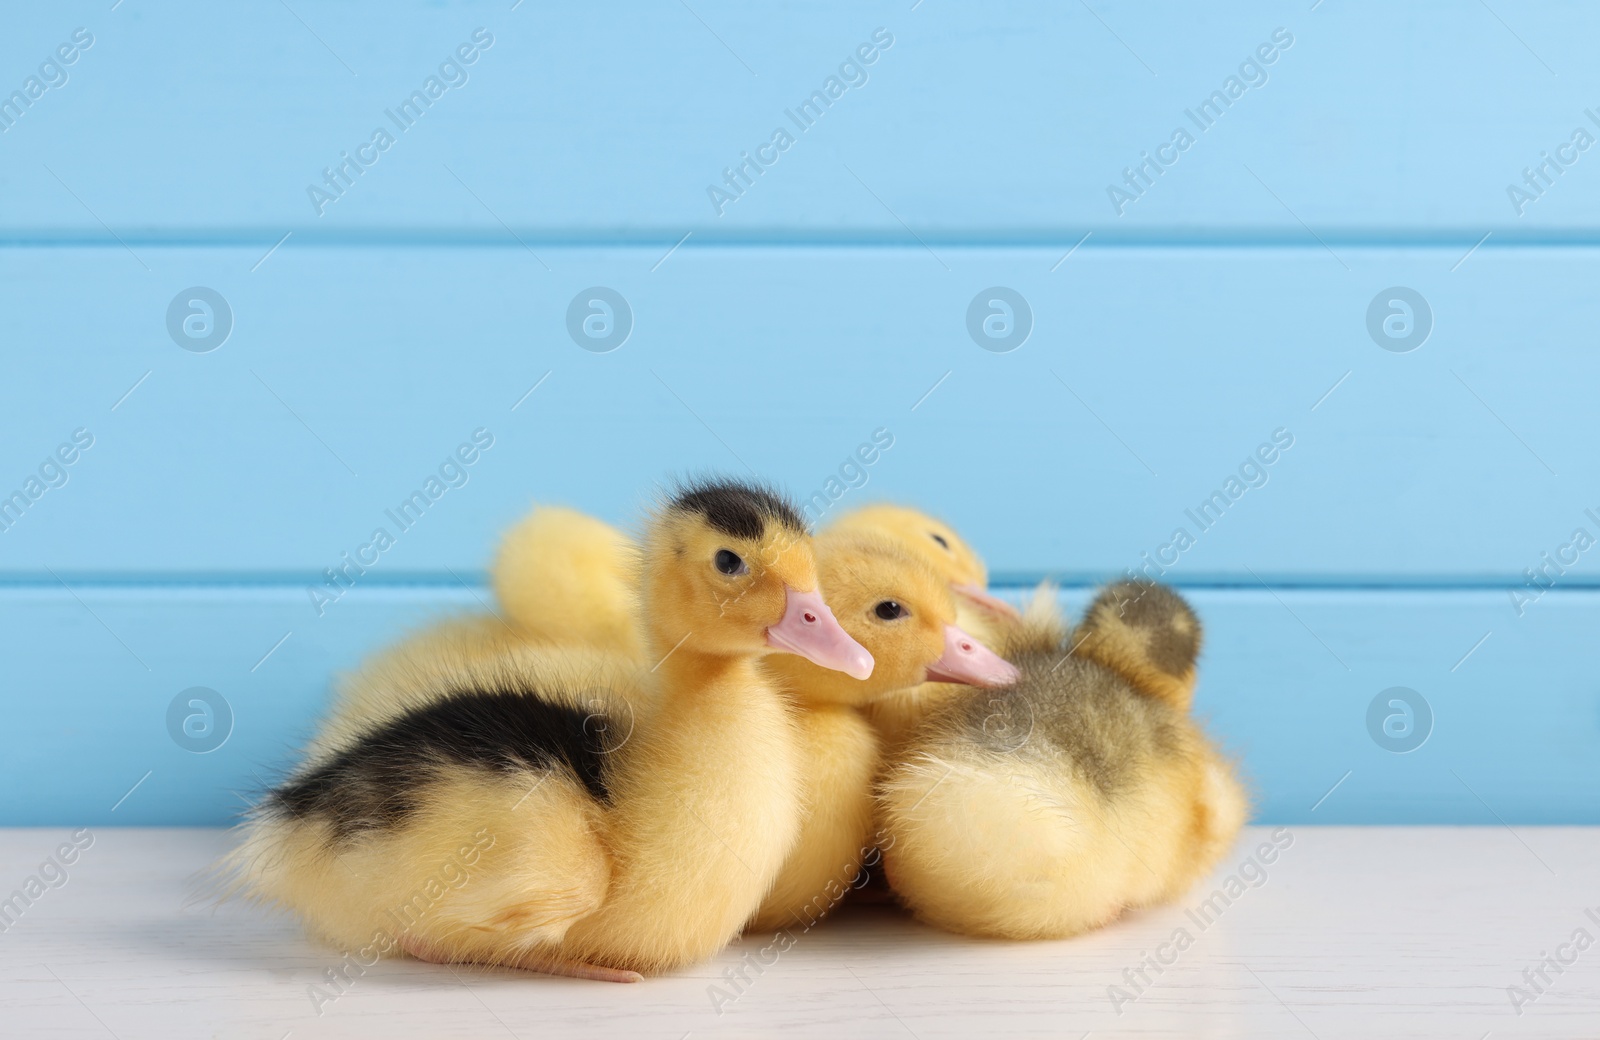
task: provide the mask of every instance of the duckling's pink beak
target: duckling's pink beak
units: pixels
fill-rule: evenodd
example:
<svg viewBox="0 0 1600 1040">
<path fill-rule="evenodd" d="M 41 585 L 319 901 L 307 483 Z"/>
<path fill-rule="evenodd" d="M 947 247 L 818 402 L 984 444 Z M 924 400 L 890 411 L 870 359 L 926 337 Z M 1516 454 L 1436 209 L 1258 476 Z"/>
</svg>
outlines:
<svg viewBox="0 0 1600 1040">
<path fill-rule="evenodd" d="M 981 687 L 1002 687 L 1017 682 L 1021 671 L 955 625 L 945 625 L 945 650 L 942 656 L 927 668 L 928 680 L 961 683 Z"/>
<path fill-rule="evenodd" d="M 782 620 L 767 629 L 767 642 L 774 648 L 799 655 L 823 668 L 842 672 L 859 680 L 865 680 L 872 674 L 875 663 L 871 654 L 842 629 L 818 592 L 799 592 L 791 587 L 786 587 L 786 607 Z"/>
<path fill-rule="evenodd" d="M 991 594 L 979 585 L 973 584 L 952 584 L 953 591 L 980 606 L 1003 617 L 1020 620 L 1021 614 L 1017 608 L 1008 602 Z"/>
</svg>

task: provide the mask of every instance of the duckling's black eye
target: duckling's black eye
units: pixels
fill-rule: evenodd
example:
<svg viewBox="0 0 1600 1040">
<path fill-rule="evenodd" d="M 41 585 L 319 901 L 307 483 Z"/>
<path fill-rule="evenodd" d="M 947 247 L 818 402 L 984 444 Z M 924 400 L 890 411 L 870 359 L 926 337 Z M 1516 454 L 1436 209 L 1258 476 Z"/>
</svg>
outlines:
<svg viewBox="0 0 1600 1040">
<path fill-rule="evenodd" d="M 714 562 L 717 569 L 725 575 L 733 576 L 744 573 L 748 570 L 745 563 L 737 554 L 725 549 L 720 549 L 715 555 Z"/>
<path fill-rule="evenodd" d="M 875 612 L 878 618 L 885 620 L 894 620 L 906 615 L 907 611 L 900 603 L 890 600 L 885 600 L 876 605 Z"/>
<path fill-rule="evenodd" d="M 942 536 L 936 533 L 930 532 L 930 536 L 942 547 L 948 550 L 950 547 L 948 541 Z"/>
</svg>

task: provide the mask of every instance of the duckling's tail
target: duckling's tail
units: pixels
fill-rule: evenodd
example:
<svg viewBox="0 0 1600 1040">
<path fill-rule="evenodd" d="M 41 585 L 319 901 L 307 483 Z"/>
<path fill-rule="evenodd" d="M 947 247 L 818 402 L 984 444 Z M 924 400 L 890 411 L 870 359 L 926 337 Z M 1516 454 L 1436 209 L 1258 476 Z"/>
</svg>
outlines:
<svg viewBox="0 0 1600 1040">
<path fill-rule="evenodd" d="M 1090 605 L 1075 635 L 1074 656 L 1096 662 L 1120 676 L 1141 693 L 1167 703 L 1181 711 L 1190 709 L 1196 680 L 1196 664 L 1202 641 L 1202 628 L 1196 613 L 1174 589 L 1157 583 L 1128 580 L 1107 585 Z"/>
</svg>

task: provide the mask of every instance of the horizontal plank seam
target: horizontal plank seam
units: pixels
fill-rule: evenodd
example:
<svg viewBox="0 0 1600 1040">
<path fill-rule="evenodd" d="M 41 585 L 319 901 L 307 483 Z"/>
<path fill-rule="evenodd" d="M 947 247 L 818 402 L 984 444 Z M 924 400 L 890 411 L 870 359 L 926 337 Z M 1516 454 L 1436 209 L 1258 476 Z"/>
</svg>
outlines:
<svg viewBox="0 0 1600 1040">
<path fill-rule="evenodd" d="M 530 247 L 585 249 L 664 249 L 683 239 L 685 230 L 694 230 L 695 237 L 681 247 L 684 254 L 718 249 L 837 248 L 923 251 L 923 244 L 950 249 L 1065 249 L 1081 243 L 1085 229 L 916 231 L 921 243 L 901 233 L 864 230 L 810 232 L 795 230 L 710 231 L 699 227 L 608 232 L 578 230 L 496 229 L 361 229 L 330 231 L 280 227 L 252 229 L 118 231 L 117 239 L 89 230 L 48 229 L 0 231 L 0 250 L 145 247 L 266 249 L 294 230 L 289 252 L 311 248 L 459 248 L 519 250 Z M 1321 243 L 1299 231 L 1243 228 L 1127 230 L 1110 231 L 1098 228 L 1080 250 L 1086 254 L 1121 249 L 1256 249 L 1322 251 L 1323 243 L 1350 248 L 1393 249 L 1464 249 L 1482 241 L 1486 230 L 1494 232 L 1478 252 L 1491 253 L 1516 248 L 1600 248 L 1600 227 L 1537 229 L 1475 226 L 1456 228 L 1383 230 L 1371 229 L 1318 230 Z"/>
</svg>

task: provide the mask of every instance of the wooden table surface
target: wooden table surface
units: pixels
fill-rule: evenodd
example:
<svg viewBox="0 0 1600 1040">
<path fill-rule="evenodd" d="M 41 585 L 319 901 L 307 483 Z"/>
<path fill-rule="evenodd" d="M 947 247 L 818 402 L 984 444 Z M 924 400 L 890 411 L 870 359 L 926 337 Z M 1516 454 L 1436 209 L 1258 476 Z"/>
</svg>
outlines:
<svg viewBox="0 0 1600 1040">
<path fill-rule="evenodd" d="M 819 924 L 745 984 L 728 977 L 768 942 L 747 938 L 705 965 L 629 987 L 473 968 L 453 970 L 402 959 L 351 970 L 342 993 L 326 977 L 344 964 L 338 952 L 308 940 L 285 918 L 207 898 L 196 876 L 228 842 L 226 831 L 99 828 L 78 837 L 89 844 L 69 866 L 44 866 L 69 831 L 0 830 L 0 899 L 37 876 L 44 888 L 19 914 L 0 903 L 0 1032 L 9 1037 L 226 1038 L 405 1037 L 827 1037 L 1197 1037 L 1600 1037 L 1600 926 L 1600 828 L 1293 828 L 1291 845 L 1267 865 L 1254 854 L 1271 829 L 1253 828 L 1210 880 L 1177 906 L 1133 914 L 1097 934 L 1066 941 L 1022 944 L 972 940 L 932 930 L 887 907 L 858 907 Z M 1572 961 L 1537 974 L 1542 956 Z"/>
</svg>

